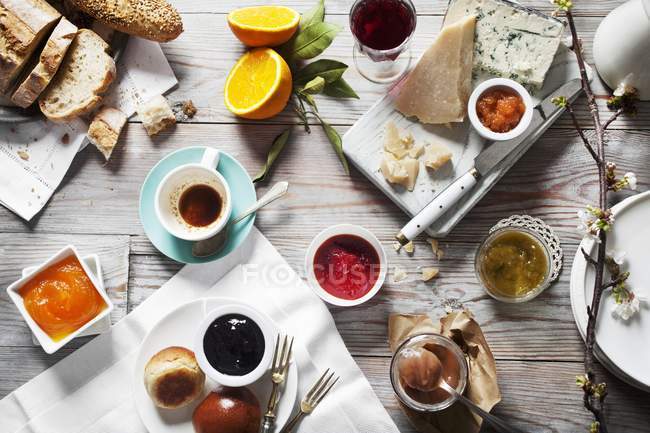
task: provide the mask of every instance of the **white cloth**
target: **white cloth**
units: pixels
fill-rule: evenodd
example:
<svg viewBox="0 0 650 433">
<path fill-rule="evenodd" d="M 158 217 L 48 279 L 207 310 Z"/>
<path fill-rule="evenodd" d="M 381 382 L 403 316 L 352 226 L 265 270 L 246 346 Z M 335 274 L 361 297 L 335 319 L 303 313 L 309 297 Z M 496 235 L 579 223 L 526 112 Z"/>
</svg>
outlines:
<svg viewBox="0 0 650 433">
<path fill-rule="evenodd" d="M 262 234 L 255 227 L 244 245 L 223 260 L 205 265 L 188 265 L 114 327 L 0 401 L 0 430 L 4 433 L 142 433 L 147 431 L 138 417 L 132 396 L 132 382 L 138 348 L 146 333 L 159 319 L 179 305 L 201 297 L 224 296 L 245 300 L 262 309 L 305 349 L 299 356 L 299 397 L 303 396 L 322 369 L 333 368 L 342 378 L 313 414 L 303 420 L 297 431 L 301 433 L 398 433 L 398 430 L 346 348 L 325 305 L 304 283 Z"/>
<path fill-rule="evenodd" d="M 88 125 L 84 120 L 77 119 L 68 124 L 57 124 L 43 120 L 18 124 L 0 124 L 0 203 L 28 221 L 42 209 L 49 200 L 61 182 L 78 151 L 84 148 L 88 142 L 86 136 Z M 160 47 L 157 43 L 130 36 L 127 47 L 118 65 L 117 78 L 103 104 L 120 109 L 129 117 L 135 113 L 138 104 L 171 89 L 178 83 Z"/>
</svg>

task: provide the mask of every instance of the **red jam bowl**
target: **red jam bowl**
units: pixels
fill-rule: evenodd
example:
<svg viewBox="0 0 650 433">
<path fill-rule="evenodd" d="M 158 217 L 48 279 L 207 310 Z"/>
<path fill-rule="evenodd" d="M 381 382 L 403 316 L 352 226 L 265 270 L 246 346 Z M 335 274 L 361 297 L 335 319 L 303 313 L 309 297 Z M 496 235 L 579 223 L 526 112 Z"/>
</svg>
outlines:
<svg viewBox="0 0 650 433">
<path fill-rule="evenodd" d="M 361 304 L 372 298 L 379 291 L 385 280 L 388 265 L 385 251 L 377 238 L 368 230 L 359 226 L 347 224 L 342 224 L 327 228 L 317 235 L 309 246 L 305 261 L 305 269 L 308 281 L 315 293 L 328 303 L 339 306 L 353 306 Z"/>
</svg>

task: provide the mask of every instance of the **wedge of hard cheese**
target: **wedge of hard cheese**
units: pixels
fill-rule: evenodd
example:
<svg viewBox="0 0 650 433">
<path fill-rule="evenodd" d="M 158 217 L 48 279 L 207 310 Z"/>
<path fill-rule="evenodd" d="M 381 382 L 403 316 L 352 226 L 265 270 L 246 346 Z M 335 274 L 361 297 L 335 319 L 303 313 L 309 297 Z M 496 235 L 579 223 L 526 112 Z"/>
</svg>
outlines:
<svg viewBox="0 0 650 433">
<path fill-rule="evenodd" d="M 32 105 L 49 84 L 58 70 L 68 49 L 75 37 L 77 32 L 77 27 L 71 23 L 66 18 L 62 18 L 54 29 L 39 56 L 34 56 L 26 70 L 27 74 L 22 79 L 13 93 L 12 100 L 16 105 L 25 108 Z"/>
<path fill-rule="evenodd" d="M 475 16 L 468 16 L 451 25 L 444 27 L 436 40 L 427 50 L 406 80 L 395 102 L 397 110 L 406 116 L 416 116 L 422 123 L 439 124 L 454 122 L 462 122 L 466 114 L 469 96 L 471 92 L 472 62 L 474 44 Z"/>
<path fill-rule="evenodd" d="M 44 0 L 0 0 L 0 92 L 6 92 L 12 85 L 44 37 L 48 35 L 52 28 L 60 18 L 60 14 Z"/>
</svg>

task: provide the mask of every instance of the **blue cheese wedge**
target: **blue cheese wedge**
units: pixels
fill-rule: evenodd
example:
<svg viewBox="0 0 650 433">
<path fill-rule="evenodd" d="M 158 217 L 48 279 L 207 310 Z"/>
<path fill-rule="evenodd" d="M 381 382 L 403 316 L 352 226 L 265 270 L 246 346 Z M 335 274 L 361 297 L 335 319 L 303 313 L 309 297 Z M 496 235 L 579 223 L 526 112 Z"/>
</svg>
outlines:
<svg viewBox="0 0 650 433">
<path fill-rule="evenodd" d="M 506 0 L 451 0 L 445 19 L 445 26 L 458 22 L 468 15 L 476 16 L 476 29 L 473 60 L 475 69 L 517 81 L 534 89 L 541 87 L 560 43 L 564 30 L 564 24 L 560 20 L 542 14 Z"/>
</svg>

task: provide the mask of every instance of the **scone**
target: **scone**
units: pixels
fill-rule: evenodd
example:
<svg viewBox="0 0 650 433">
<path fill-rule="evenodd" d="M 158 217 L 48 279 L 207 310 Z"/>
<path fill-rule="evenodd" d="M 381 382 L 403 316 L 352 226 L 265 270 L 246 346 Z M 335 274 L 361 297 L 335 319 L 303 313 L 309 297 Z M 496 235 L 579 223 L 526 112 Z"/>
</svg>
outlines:
<svg viewBox="0 0 650 433">
<path fill-rule="evenodd" d="M 192 351 L 182 347 L 168 347 L 155 354 L 149 361 L 145 367 L 144 374 L 144 383 L 149 395 L 156 406 L 167 409 L 176 409 L 187 405 L 202 394 L 205 381 L 205 376 L 198 364 Z"/>
</svg>

